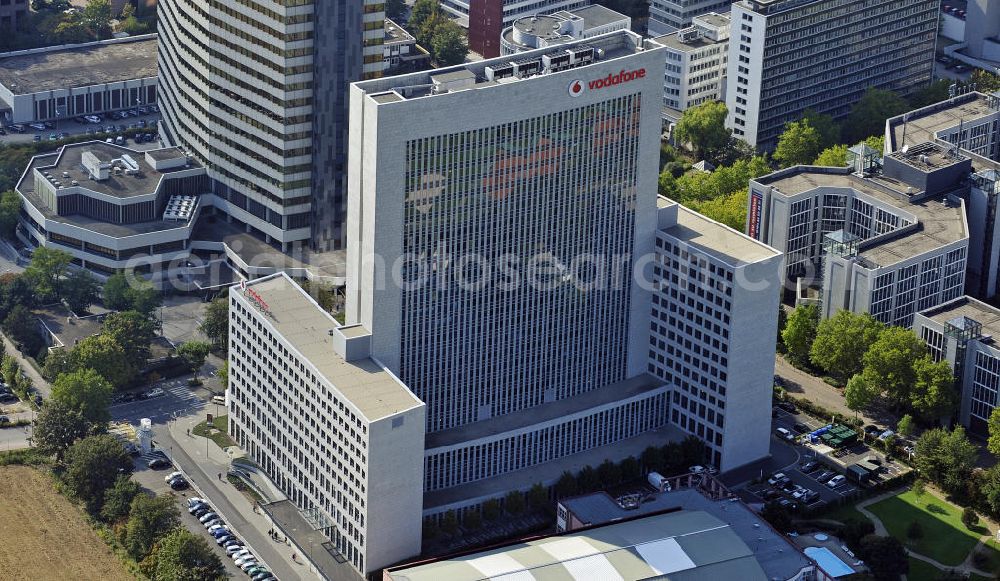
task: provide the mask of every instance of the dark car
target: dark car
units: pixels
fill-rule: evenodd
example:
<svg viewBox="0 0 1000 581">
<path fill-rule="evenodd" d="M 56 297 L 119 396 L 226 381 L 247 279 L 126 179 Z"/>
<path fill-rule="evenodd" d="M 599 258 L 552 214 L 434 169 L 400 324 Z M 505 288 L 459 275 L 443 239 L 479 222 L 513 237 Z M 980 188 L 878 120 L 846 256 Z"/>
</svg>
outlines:
<svg viewBox="0 0 1000 581">
<path fill-rule="evenodd" d="M 252 577 L 252 581 L 264 581 L 275 578 L 272 574 L 268 571 L 256 574 Z"/>
<path fill-rule="evenodd" d="M 824 471 L 817 477 L 817 481 L 821 483 L 825 483 L 831 479 L 836 473 L 832 471 Z"/>
<path fill-rule="evenodd" d="M 197 518 L 199 518 L 212 511 L 211 507 L 207 505 L 199 508 L 192 513 L 191 514 Z"/>
<path fill-rule="evenodd" d="M 804 504 L 810 504 L 818 500 L 819 500 L 820 496 L 818 492 L 814 491 L 809 491 L 805 493 L 801 499 Z"/>
<path fill-rule="evenodd" d="M 169 484 L 170 488 L 174 490 L 184 490 L 189 488 L 189 484 L 183 477 L 179 477 L 170 481 Z"/>
<path fill-rule="evenodd" d="M 777 402 L 777 406 L 783 410 L 790 413 L 797 413 L 797 408 L 793 403 L 786 401 Z"/>
<path fill-rule="evenodd" d="M 761 497 L 766 501 L 773 500 L 781 496 L 779 492 L 772 489 L 768 489 L 761 492 Z"/>
<path fill-rule="evenodd" d="M 777 502 L 781 506 L 789 510 L 797 510 L 798 506 L 796 503 L 788 499 L 783 498 Z"/>
<path fill-rule="evenodd" d="M 167 459 L 158 457 L 151 460 L 147 463 L 148 468 L 156 470 L 165 469 L 171 466 L 171 463 Z"/>
<path fill-rule="evenodd" d="M 226 534 L 216 538 L 216 542 L 219 546 L 223 546 L 227 542 L 236 538 L 230 534 Z"/>
<path fill-rule="evenodd" d="M 800 470 L 804 473 L 809 473 L 815 471 L 819 467 L 819 463 L 815 460 L 811 460 L 805 462 L 800 465 Z"/>
<path fill-rule="evenodd" d="M 227 540 L 220 544 L 224 548 L 228 548 L 232 546 L 243 546 L 242 542 L 238 539 L 234 537 Z"/>
<path fill-rule="evenodd" d="M 882 433 L 885 430 L 875 425 L 867 425 L 864 429 L 865 434 L 870 437 L 875 437 Z"/>
<path fill-rule="evenodd" d="M 793 425 L 793 429 L 798 433 L 805 433 L 810 431 L 809 427 L 802 423 L 796 423 Z"/>
</svg>

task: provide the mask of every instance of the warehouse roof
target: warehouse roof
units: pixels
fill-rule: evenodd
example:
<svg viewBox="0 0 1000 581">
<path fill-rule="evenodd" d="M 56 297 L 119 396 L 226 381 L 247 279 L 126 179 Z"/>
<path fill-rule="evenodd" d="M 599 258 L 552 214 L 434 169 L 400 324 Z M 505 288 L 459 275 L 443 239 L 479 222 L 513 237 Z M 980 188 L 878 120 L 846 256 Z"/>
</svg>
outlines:
<svg viewBox="0 0 1000 581">
<path fill-rule="evenodd" d="M 661 576 L 672 581 L 691 581 L 713 578 L 719 579 L 766 580 L 767 576 L 755 559 L 751 550 L 726 523 L 702 511 L 680 511 L 590 528 L 567 534 L 543 537 L 454 558 L 446 558 L 412 566 L 386 570 L 387 577 L 395 581 L 477 581 L 483 579 L 532 579 L 538 581 L 609 579 L 643 579 Z"/>
<path fill-rule="evenodd" d="M 104 41 L 75 45 L 55 50 L 49 48 L 21 51 L 0 56 L 0 83 L 14 94 L 29 94 L 43 91 L 74 88 L 157 76 L 157 35 L 144 35 L 132 39 Z"/>
<path fill-rule="evenodd" d="M 394 375 L 369 358 L 347 362 L 335 353 L 331 331 L 339 326 L 332 316 L 318 305 L 305 291 L 283 272 L 250 282 L 246 286 L 262 298 L 269 314 L 263 318 L 271 323 L 284 340 L 300 353 L 328 382 L 356 407 L 371 422 L 422 405 L 421 401 Z M 233 287 L 235 293 L 240 293 L 240 287 Z"/>
</svg>

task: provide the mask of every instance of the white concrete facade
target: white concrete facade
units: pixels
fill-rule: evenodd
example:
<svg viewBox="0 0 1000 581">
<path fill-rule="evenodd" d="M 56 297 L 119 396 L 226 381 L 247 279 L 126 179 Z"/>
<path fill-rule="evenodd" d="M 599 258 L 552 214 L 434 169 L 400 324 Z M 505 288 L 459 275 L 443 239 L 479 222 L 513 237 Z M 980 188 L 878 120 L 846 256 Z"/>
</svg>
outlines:
<svg viewBox="0 0 1000 581">
<path fill-rule="evenodd" d="M 769 416 L 778 307 L 780 298 L 783 255 L 776 250 L 662 197 L 658 212 L 659 226 L 656 236 L 656 260 L 654 264 L 654 292 L 649 341 L 649 372 L 667 382 L 671 392 L 670 424 L 704 441 L 711 453 L 711 463 L 726 471 L 768 456 L 771 426 L 761 419 Z"/>
<path fill-rule="evenodd" d="M 730 21 L 728 14 L 709 13 L 695 18 L 691 27 L 653 39 L 667 48 L 667 58 L 664 85 L 663 107 L 670 112 L 670 121 L 675 122 L 679 120 L 679 114 L 689 108 L 708 101 L 725 99 L 726 76 L 728 68 Z"/>
<path fill-rule="evenodd" d="M 393 375 L 368 356 L 366 336 L 340 325 L 288 276 L 282 273 L 230 288 L 230 362 L 228 398 L 230 433 L 262 470 L 300 509 L 319 511 L 330 525 L 323 532 L 362 576 L 419 553 L 421 544 L 421 482 L 424 429 L 424 405 Z"/>
<path fill-rule="evenodd" d="M 724 13 L 729 11 L 733 0 L 652 0 L 650 4 L 648 26 L 649 34 L 654 36 L 668 34 L 690 26 L 694 17 L 712 12 Z"/>
</svg>

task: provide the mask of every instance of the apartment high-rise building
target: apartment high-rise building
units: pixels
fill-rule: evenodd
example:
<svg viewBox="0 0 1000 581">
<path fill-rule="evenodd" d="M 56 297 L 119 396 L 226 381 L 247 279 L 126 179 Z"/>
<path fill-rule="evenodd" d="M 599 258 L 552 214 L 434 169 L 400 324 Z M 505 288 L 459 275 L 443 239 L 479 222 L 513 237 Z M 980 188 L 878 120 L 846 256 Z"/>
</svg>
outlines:
<svg viewBox="0 0 1000 581">
<path fill-rule="evenodd" d="M 728 13 L 734 0 L 651 0 L 649 8 L 649 15 L 648 26 L 649 34 L 654 36 L 668 34 L 692 25 L 694 17 L 713 12 Z"/>
<path fill-rule="evenodd" d="M 353 81 L 382 75 L 383 5 L 373 0 L 326 2 L 311 0 L 271 6 L 254 3 L 223 4 L 201 0 L 162 0 L 158 10 L 160 41 L 158 57 L 162 115 L 161 134 L 169 144 L 183 147 L 205 165 L 213 182 L 214 206 L 232 220 L 286 251 L 296 244 L 308 244 L 319 251 L 341 246 L 345 205 L 343 172 L 346 162 L 346 86 Z"/>
<path fill-rule="evenodd" d="M 727 123 L 736 137 L 764 149 L 772 149 L 787 122 L 798 120 L 806 108 L 838 118 L 846 115 L 869 87 L 891 90 L 905 95 L 928 84 L 932 78 L 940 4 L 937 0 L 867 0 L 852 2 L 840 0 L 741 0 L 733 4 L 726 102 L 730 114 Z"/>
</svg>

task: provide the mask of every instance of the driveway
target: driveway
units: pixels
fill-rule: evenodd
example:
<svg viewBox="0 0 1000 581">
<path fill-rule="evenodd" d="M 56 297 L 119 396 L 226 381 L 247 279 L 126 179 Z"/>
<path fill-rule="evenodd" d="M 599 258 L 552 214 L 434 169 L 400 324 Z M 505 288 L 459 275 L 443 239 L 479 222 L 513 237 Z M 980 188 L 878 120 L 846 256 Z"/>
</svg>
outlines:
<svg viewBox="0 0 1000 581">
<path fill-rule="evenodd" d="M 809 374 L 794 367 L 779 354 L 775 362 L 775 375 L 781 378 L 787 392 L 794 397 L 802 397 L 832 412 L 837 413 L 849 418 L 855 417 L 856 412 L 847 407 L 841 390 L 827 383 L 820 378 Z M 895 426 L 895 418 L 886 418 L 872 417 L 861 412 L 860 417 L 868 424 L 890 425 Z"/>
</svg>

